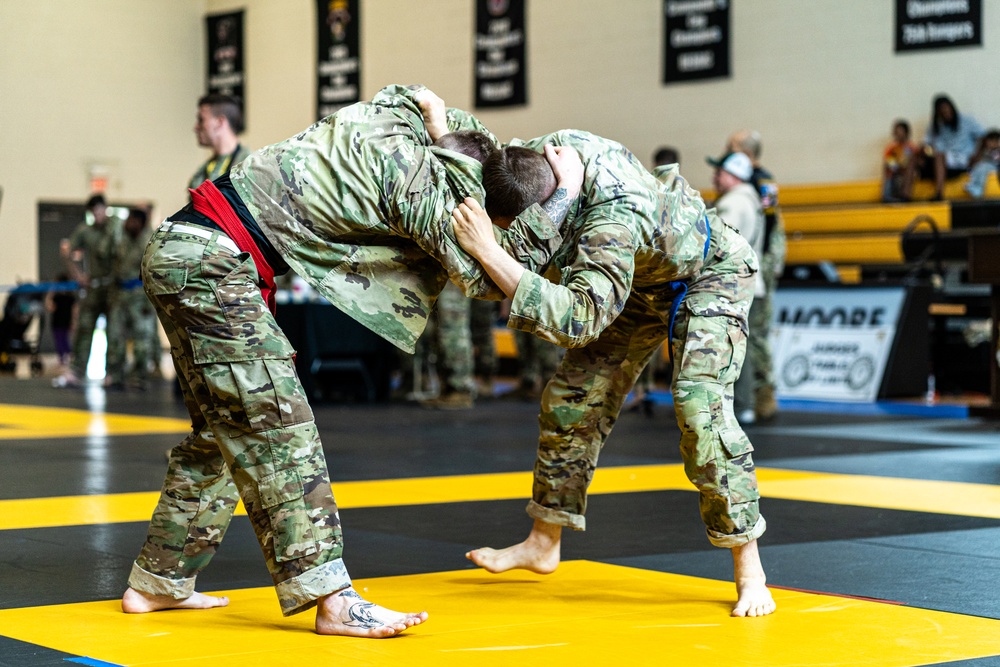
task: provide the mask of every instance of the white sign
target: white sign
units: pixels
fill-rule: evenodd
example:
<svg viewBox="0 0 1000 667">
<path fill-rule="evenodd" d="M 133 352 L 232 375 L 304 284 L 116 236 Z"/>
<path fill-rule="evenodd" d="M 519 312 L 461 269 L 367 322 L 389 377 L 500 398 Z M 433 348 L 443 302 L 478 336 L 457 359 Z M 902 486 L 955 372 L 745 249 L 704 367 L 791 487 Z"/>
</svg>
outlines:
<svg viewBox="0 0 1000 667">
<path fill-rule="evenodd" d="M 777 394 L 783 398 L 804 398 L 825 400 L 871 402 L 876 400 L 895 335 L 905 296 L 904 287 L 880 288 L 780 288 L 774 295 L 775 319 L 772 323 L 771 338 Z"/>
</svg>

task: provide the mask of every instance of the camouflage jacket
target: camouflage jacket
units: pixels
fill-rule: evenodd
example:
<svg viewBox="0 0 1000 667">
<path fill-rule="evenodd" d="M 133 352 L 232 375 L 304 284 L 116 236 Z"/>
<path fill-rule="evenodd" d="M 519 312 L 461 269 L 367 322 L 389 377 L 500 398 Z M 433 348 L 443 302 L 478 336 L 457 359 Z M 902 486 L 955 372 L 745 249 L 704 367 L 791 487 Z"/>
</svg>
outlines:
<svg viewBox="0 0 1000 667">
<path fill-rule="evenodd" d="M 84 254 L 84 265 L 86 272 L 91 280 L 98 280 L 110 277 L 113 273 L 114 268 L 115 248 L 121 223 L 116 219 L 109 217 L 103 225 L 90 225 L 85 222 L 77 226 L 70 238 L 70 245 L 73 250 L 82 250 Z"/>
<path fill-rule="evenodd" d="M 119 283 L 129 283 L 140 279 L 141 262 L 144 251 L 152 233 L 148 226 L 134 238 L 123 230 L 117 244 L 114 263 L 114 276 Z"/>
<path fill-rule="evenodd" d="M 214 180 L 228 173 L 237 164 L 250 155 L 249 150 L 241 144 L 238 144 L 236 149 L 232 154 L 224 156 L 213 156 L 206 161 L 195 173 L 190 180 L 188 187 L 192 189 L 196 188 L 207 180 Z"/>
<path fill-rule="evenodd" d="M 338 308 L 402 349 L 412 352 L 433 304 L 448 278 L 471 297 L 499 299 L 502 295 L 475 260 L 458 246 L 450 216 L 456 202 L 468 196 L 483 202 L 480 163 L 463 155 L 432 146 L 414 97 L 422 87 L 389 86 L 369 102 L 346 107 L 283 142 L 258 150 L 230 171 L 231 182 L 268 239 L 293 270 Z M 531 218 L 496 233 L 502 246 L 514 256 L 534 263 L 545 262 L 562 241 L 558 230 L 537 205 Z"/>
<path fill-rule="evenodd" d="M 580 347 L 592 341 L 620 314 L 632 293 L 661 293 L 670 281 L 685 281 L 698 276 L 705 264 L 709 238 L 709 227 L 723 223 L 707 209 L 700 195 L 680 175 L 676 164 L 658 168 L 653 176 L 629 150 L 617 143 L 582 131 L 565 130 L 531 140 L 512 143 L 540 151 L 545 144 L 569 146 L 580 152 L 585 171 L 581 195 L 563 226 L 564 245 L 553 255 L 553 265 L 560 270 L 560 284 L 554 284 L 534 273 L 525 273 L 515 293 L 508 325 L 567 347 Z M 530 209 L 518 218 L 531 218 L 536 212 Z"/>
</svg>

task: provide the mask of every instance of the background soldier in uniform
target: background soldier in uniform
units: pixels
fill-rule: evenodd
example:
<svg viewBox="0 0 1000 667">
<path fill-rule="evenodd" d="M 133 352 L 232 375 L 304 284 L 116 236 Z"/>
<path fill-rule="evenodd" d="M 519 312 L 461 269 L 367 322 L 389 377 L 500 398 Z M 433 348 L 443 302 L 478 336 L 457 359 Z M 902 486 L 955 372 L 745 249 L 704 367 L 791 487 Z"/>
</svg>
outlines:
<svg viewBox="0 0 1000 667">
<path fill-rule="evenodd" d="M 196 124 L 194 128 L 199 146 L 212 149 L 212 156 L 195 172 L 189 183 L 189 188 L 196 188 L 206 180 L 214 180 L 229 173 L 232 167 L 247 157 L 250 153 L 239 141 L 238 136 L 243 130 L 243 117 L 238 102 L 229 96 L 216 93 L 203 96 L 198 101 Z"/>
<path fill-rule="evenodd" d="M 113 276 L 117 221 L 108 218 L 106 202 L 102 194 L 94 194 L 88 201 L 86 207 L 93 219 L 93 225 L 83 222 L 76 228 L 68 241 L 61 244 L 60 250 L 70 277 L 78 283 L 83 293 L 79 303 L 76 329 L 74 333 L 72 355 L 69 369 L 53 381 L 55 387 L 79 387 L 86 379 L 94 332 L 100 315 L 105 315 L 108 329 L 111 325 L 111 307 L 117 287 Z M 107 367 L 109 376 L 118 372 L 109 357 Z"/>
<path fill-rule="evenodd" d="M 558 566 L 561 527 L 585 528 L 586 493 L 601 449 L 634 382 L 659 345 L 672 337 L 673 392 L 686 474 L 699 490 L 701 514 L 712 544 L 731 549 L 738 597 L 733 616 L 759 616 L 775 611 L 756 544 L 766 525 L 757 505 L 759 497 L 751 454 L 752 446 L 734 416 L 731 392 L 745 353 L 747 322 L 757 264 L 754 253 L 735 231 L 723 224 L 681 177 L 675 165 L 657 170 L 655 179 L 622 145 L 584 132 L 562 131 L 510 147 L 491 157 L 483 167 L 489 215 L 471 198 L 454 211 L 455 229 L 463 246 L 477 258 L 512 302 L 509 325 L 569 348 L 542 401 L 541 430 L 533 496 L 527 511 L 536 521 L 526 541 L 503 550 L 481 549 L 468 553 L 469 559 L 493 572 L 522 568 L 544 573 Z M 551 262 L 562 270 L 561 284 L 553 284 L 516 262 L 496 244 L 491 219 L 504 228 L 516 214 L 515 222 L 531 222 L 555 207 L 521 209 L 534 198 L 524 198 L 523 184 L 538 175 L 542 164 L 524 155 L 551 145 L 574 148 L 584 160 L 584 198 L 564 200 L 570 210 L 563 234 L 567 238 Z M 441 124 L 427 122 L 433 137 Z M 468 126 L 479 124 L 469 116 Z"/>
<path fill-rule="evenodd" d="M 117 286 L 111 307 L 113 314 L 109 321 L 108 346 L 109 388 L 125 389 L 127 379 L 130 386 L 142 390 L 146 388 L 149 376 L 153 340 L 157 335 L 156 319 L 150 302 L 142 288 L 140 269 L 142 256 L 151 235 L 148 225 L 148 215 L 143 209 L 131 209 L 116 247 L 114 276 Z M 133 364 L 127 378 L 127 341 L 132 341 Z"/>
<path fill-rule="evenodd" d="M 229 601 L 194 592 L 196 575 L 209 563 L 226 531 L 238 499 L 242 499 L 258 539 L 285 616 L 317 606 L 316 632 L 384 638 L 425 620 L 427 615 L 392 612 L 365 601 L 354 591 L 343 560 L 340 521 L 319 436 L 292 361 L 293 350 L 271 314 L 273 275 L 291 268 L 334 305 L 401 348 L 411 352 L 436 297 L 449 276 L 471 296 L 499 298 L 497 289 L 454 239 L 449 216 L 457 199 L 468 196 L 483 198 L 478 161 L 450 150 L 430 146 L 415 98 L 420 92 L 391 86 L 370 102 L 346 107 L 287 140 L 255 152 L 215 183 L 208 181 L 192 193 L 192 204 L 172 216 L 155 232 L 142 260 L 143 283 L 167 334 L 192 422 L 192 433 L 173 450 L 160 499 L 122 601 L 124 611 L 138 613 L 170 608 L 212 608 Z M 548 217 L 540 215 L 528 226 L 520 224 L 501 239 L 518 258 L 537 253 L 544 263 L 562 239 Z"/>
</svg>

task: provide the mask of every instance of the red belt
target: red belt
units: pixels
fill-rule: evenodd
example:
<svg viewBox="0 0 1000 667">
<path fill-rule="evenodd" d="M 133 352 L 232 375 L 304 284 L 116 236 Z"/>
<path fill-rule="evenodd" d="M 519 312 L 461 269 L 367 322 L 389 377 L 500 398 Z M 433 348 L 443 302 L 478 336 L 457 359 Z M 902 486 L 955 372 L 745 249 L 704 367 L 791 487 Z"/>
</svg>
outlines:
<svg viewBox="0 0 1000 667">
<path fill-rule="evenodd" d="M 229 203 L 212 181 L 206 181 L 197 188 L 189 190 L 195 210 L 217 224 L 232 240 L 240 250 L 251 255 L 260 278 L 264 284 L 260 289 L 262 296 L 273 315 L 276 309 L 274 272 L 255 242 Z"/>
</svg>

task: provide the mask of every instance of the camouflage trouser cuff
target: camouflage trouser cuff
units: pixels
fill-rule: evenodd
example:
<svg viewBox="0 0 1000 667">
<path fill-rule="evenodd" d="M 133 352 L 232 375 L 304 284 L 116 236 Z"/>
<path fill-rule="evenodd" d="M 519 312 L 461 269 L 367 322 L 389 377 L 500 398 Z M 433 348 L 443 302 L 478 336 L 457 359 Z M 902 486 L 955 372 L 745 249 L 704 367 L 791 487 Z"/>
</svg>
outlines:
<svg viewBox="0 0 1000 667">
<path fill-rule="evenodd" d="M 766 523 L 763 517 L 759 516 L 757 521 L 751 530 L 744 533 L 729 535 L 710 530 L 706 530 L 710 541 L 714 546 L 722 548 L 732 548 L 744 545 L 759 538 L 766 531 Z"/>
<path fill-rule="evenodd" d="M 318 598 L 335 592 L 351 586 L 352 582 L 342 559 L 338 558 L 327 562 L 291 579 L 276 584 L 276 590 L 283 615 L 288 616 L 308 610 L 315 605 Z"/>
<path fill-rule="evenodd" d="M 535 519 L 548 523 L 571 528 L 574 530 L 582 531 L 586 529 L 586 522 L 584 516 L 570 513 L 545 507 L 532 500 L 530 500 L 526 509 L 528 515 Z"/>
<path fill-rule="evenodd" d="M 169 596 L 177 600 L 186 599 L 195 593 L 195 577 L 179 579 L 171 579 L 150 573 L 143 569 L 134 561 L 128 583 L 130 587 L 140 592 L 152 595 Z"/>
</svg>

